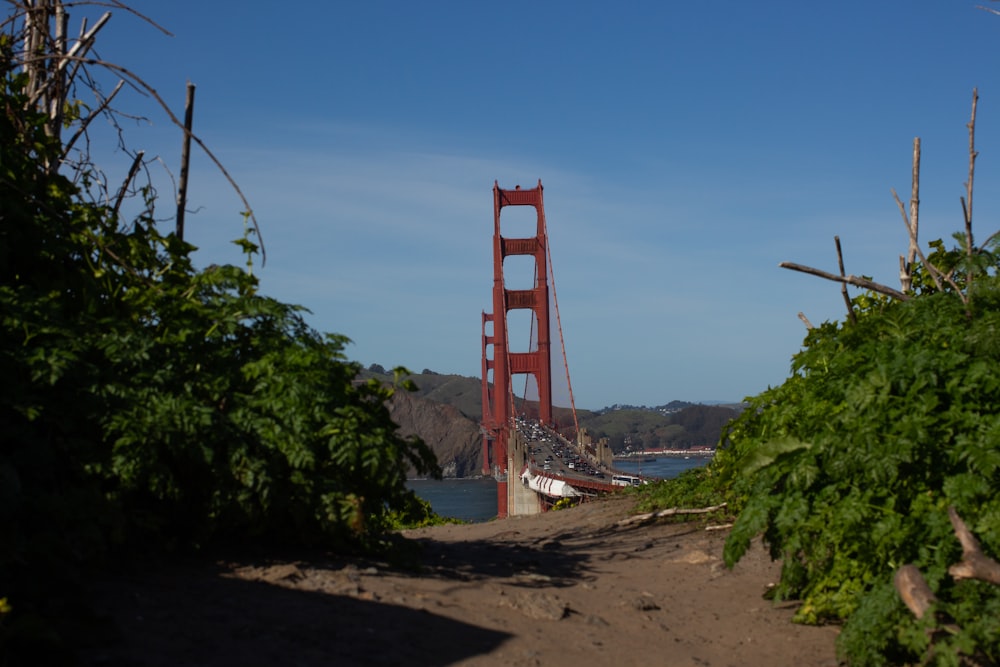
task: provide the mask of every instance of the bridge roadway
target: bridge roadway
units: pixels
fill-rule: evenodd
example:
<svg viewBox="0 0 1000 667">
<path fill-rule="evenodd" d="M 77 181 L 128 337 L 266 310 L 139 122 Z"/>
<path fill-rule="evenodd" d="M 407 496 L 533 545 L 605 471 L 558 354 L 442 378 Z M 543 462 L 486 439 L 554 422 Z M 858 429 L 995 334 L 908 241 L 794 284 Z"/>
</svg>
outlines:
<svg viewBox="0 0 1000 667">
<path fill-rule="evenodd" d="M 521 420 L 518 424 L 518 433 L 524 448 L 524 462 L 520 470 L 515 470 L 525 485 L 529 484 L 538 493 L 549 498 L 592 496 L 621 490 L 628 482 L 621 481 L 623 476 L 634 480 L 634 476 L 616 472 L 600 462 L 591 448 L 569 442 L 557 434 L 532 422 Z"/>
</svg>

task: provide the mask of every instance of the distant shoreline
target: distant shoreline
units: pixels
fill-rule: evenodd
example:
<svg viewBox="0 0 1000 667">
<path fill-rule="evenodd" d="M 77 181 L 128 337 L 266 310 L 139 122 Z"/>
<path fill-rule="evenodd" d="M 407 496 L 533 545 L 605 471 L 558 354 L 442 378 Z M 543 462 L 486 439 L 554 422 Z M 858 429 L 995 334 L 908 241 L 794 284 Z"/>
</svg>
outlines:
<svg viewBox="0 0 1000 667">
<path fill-rule="evenodd" d="M 629 460 L 644 457 L 680 457 L 693 456 L 709 458 L 715 455 L 716 450 L 711 448 L 705 448 L 703 449 L 679 450 L 653 450 L 633 452 L 626 454 L 615 455 L 613 460 Z"/>
</svg>

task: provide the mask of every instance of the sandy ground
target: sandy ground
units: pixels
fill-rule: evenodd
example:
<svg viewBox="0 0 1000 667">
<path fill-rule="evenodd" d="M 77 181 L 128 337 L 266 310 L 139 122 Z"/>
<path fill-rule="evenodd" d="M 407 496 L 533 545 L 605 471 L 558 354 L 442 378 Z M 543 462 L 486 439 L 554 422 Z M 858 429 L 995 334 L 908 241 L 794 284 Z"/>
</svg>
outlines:
<svg viewBox="0 0 1000 667">
<path fill-rule="evenodd" d="M 473 525 L 438 527 L 408 531 L 404 535 L 420 545 L 422 566 L 417 571 L 396 569 L 382 563 L 343 560 L 336 557 L 228 559 L 208 563 L 154 567 L 95 582 L 93 604 L 116 619 L 122 634 L 116 643 L 87 651 L 84 664 L 113 666 L 252 665 L 284 666 L 439 665 L 582 667 L 650 665 L 719 667 L 836 666 L 835 628 L 792 625 L 792 605 L 774 605 L 762 597 L 779 572 L 762 547 L 755 548 L 731 571 L 720 561 L 725 530 L 706 530 L 703 523 L 618 524 L 631 510 L 629 499 L 617 498 L 563 511 Z"/>
</svg>

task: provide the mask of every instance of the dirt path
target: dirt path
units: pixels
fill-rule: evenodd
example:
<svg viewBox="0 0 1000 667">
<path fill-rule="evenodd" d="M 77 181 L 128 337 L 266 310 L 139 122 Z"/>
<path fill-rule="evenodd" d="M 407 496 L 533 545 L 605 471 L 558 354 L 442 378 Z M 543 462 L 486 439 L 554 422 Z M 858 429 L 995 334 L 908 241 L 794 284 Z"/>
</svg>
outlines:
<svg viewBox="0 0 1000 667">
<path fill-rule="evenodd" d="M 115 616 L 124 637 L 118 644 L 87 653 L 87 664 L 123 666 L 376 665 L 434 666 L 439 665 L 582 667 L 651 665 L 835 667 L 835 629 L 791 625 L 792 607 L 773 606 L 761 596 L 779 573 L 762 548 L 756 548 L 731 572 L 720 562 L 725 531 L 706 531 L 696 524 L 617 525 L 630 509 L 627 499 L 615 499 L 543 515 L 465 526 L 447 526 L 408 531 L 406 536 L 422 545 L 422 570 L 402 572 L 384 565 L 323 559 L 220 562 L 208 567 L 191 565 L 124 575 L 95 585 L 95 604 Z"/>
</svg>

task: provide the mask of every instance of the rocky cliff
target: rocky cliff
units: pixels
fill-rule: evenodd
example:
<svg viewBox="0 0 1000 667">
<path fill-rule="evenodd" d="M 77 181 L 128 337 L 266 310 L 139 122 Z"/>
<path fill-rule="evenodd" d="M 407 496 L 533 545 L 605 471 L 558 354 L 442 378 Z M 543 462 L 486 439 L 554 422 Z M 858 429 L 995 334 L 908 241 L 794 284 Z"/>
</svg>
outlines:
<svg viewBox="0 0 1000 667">
<path fill-rule="evenodd" d="M 393 420 L 398 424 L 403 435 L 415 434 L 425 441 L 435 452 L 445 477 L 471 477 L 481 474 L 481 437 L 478 424 L 451 405 L 432 401 L 404 391 L 395 393 L 390 409 Z"/>
</svg>

